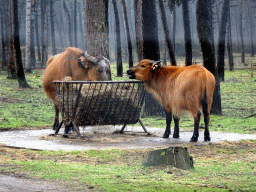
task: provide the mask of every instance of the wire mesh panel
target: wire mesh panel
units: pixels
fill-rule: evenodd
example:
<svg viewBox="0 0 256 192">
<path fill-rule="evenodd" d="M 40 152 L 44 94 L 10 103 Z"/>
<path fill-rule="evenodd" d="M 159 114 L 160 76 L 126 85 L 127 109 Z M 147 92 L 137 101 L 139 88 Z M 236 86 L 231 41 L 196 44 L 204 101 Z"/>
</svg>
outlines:
<svg viewBox="0 0 256 192">
<path fill-rule="evenodd" d="M 93 125 L 109 125 L 132 124 L 138 123 L 145 94 L 144 84 L 137 81 L 54 81 L 56 96 L 64 124 L 68 124 L 72 121 L 74 121 L 76 125 L 80 126 Z"/>
</svg>

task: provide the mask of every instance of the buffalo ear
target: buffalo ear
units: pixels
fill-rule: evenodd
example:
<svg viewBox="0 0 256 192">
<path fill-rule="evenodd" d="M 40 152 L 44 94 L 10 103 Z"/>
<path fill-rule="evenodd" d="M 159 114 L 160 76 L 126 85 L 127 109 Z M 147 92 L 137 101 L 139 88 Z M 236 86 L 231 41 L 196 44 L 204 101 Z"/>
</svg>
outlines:
<svg viewBox="0 0 256 192">
<path fill-rule="evenodd" d="M 155 61 L 152 65 L 152 69 L 151 67 L 152 71 L 153 71 L 157 69 L 161 68 L 161 61 Z"/>
<path fill-rule="evenodd" d="M 80 58 L 82 57 L 78 58 L 78 65 L 82 67 L 83 69 L 87 69 L 88 67 L 88 66 L 85 61 Z"/>
</svg>

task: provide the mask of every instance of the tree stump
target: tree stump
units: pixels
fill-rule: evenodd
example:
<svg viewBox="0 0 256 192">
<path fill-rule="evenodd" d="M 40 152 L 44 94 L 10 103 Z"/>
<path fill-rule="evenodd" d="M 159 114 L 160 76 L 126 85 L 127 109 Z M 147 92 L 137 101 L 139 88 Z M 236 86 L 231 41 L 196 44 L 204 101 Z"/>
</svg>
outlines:
<svg viewBox="0 0 256 192">
<path fill-rule="evenodd" d="M 189 154 L 187 150 L 187 147 L 183 148 L 184 147 L 171 147 L 167 148 L 157 150 L 151 151 L 150 151 L 144 160 L 143 165 L 146 166 L 166 165 L 171 165 L 178 168 L 187 170 L 188 169 L 194 168 L 193 163 L 193 159 Z"/>
</svg>

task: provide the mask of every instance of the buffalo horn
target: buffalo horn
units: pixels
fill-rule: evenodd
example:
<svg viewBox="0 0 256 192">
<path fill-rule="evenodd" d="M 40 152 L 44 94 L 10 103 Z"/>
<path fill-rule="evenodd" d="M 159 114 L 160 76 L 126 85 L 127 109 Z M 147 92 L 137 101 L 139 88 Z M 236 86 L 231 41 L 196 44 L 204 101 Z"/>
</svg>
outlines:
<svg viewBox="0 0 256 192">
<path fill-rule="evenodd" d="M 97 64 L 97 59 L 95 57 L 91 56 L 86 52 L 84 52 L 84 57 L 90 62 L 94 64 Z"/>
</svg>

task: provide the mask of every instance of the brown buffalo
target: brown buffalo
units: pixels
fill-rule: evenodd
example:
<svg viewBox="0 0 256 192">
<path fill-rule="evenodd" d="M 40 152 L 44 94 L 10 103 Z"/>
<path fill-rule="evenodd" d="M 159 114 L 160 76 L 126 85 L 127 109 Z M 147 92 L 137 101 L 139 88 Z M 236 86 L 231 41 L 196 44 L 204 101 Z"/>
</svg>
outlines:
<svg viewBox="0 0 256 192">
<path fill-rule="evenodd" d="M 61 54 L 62 53 L 55 55 L 49 58 L 46 64 L 46 67 L 53 61 L 58 58 Z"/>
<path fill-rule="evenodd" d="M 104 57 L 101 57 L 97 59 L 91 56 L 77 48 L 69 47 L 65 51 L 58 55 L 56 55 L 50 58 L 47 63 L 48 64 L 45 71 L 43 82 L 44 89 L 47 96 L 53 101 L 55 109 L 55 121 L 53 127 L 54 130 L 58 128 L 59 124 L 59 111 L 57 103 L 55 91 L 53 83 L 54 80 L 63 80 L 66 76 L 70 76 L 74 81 L 104 81 L 109 79 L 110 73 L 110 64 L 109 60 Z"/>
<path fill-rule="evenodd" d="M 210 112 L 215 84 L 215 77 L 207 69 L 200 65 L 183 66 L 179 67 L 173 66 L 169 66 L 161 67 L 160 62 L 153 61 L 146 59 L 141 61 L 138 65 L 128 70 L 127 72 L 131 79 L 136 79 L 145 83 L 146 89 L 154 95 L 166 111 L 166 129 L 163 138 L 168 138 L 170 133 L 170 125 L 173 115 L 175 124 L 173 138 L 179 138 L 179 120 L 183 111 L 190 111 L 194 119 L 194 132 L 190 142 L 197 142 L 199 134 L 199 125 L 201 113 L 203 111 L 205 124 L 204 141 L 210 141 L 210 135 L 208 126 L 210 117 Z"/>
</svg>

